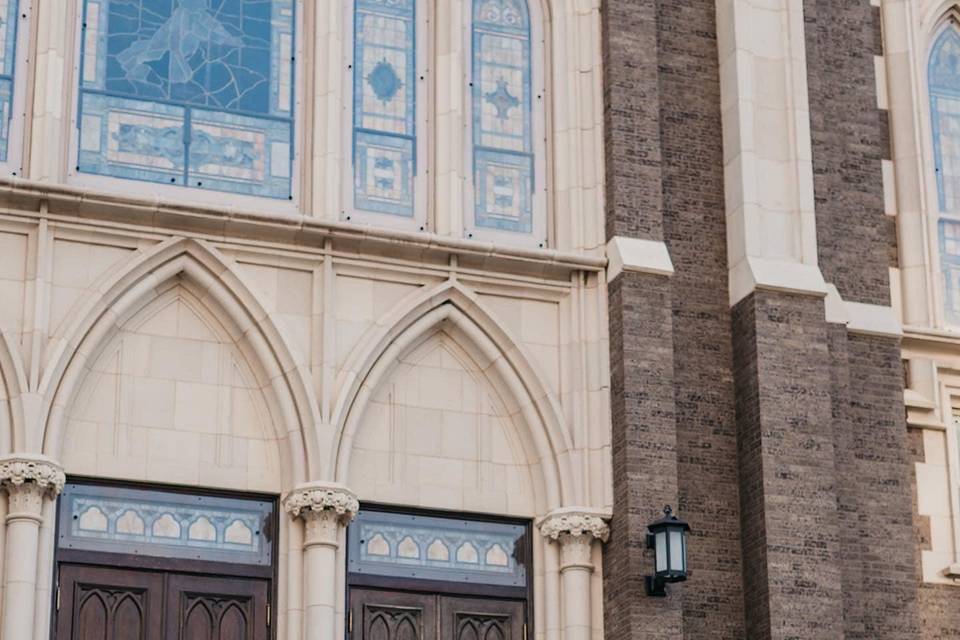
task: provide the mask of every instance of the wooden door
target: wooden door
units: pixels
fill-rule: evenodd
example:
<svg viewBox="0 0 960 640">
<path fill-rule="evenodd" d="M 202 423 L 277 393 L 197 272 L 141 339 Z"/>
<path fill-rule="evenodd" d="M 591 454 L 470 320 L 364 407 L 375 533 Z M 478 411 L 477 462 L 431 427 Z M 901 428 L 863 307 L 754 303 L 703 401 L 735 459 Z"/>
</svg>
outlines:
<svg viewBox="0 0 960 640">
<path fill-rule="evenodd" d="M 128 571 L 115 569 L 77 565 L 61 565 L 60 578 L 60 595 L 57 640 L 163 640 L 161 622 L 163 615 L 163 575 L 158 573 Z"/>
<path fill-rule="evenodd" d="M 351 637 L 360 640 L 437 640 L 437 596 L 397 592 L 353 589 L 350 593 L 351 621 L 352 630 Z"/>
<path fill-rule="evenodd" d="M 440 601 L 440 635 L 445 640 L 524 640 L 525 607 L 523 602 L 502 600 L 442 597 Z"/>
<path fill-rule="evenodd" d="M 267 640 L 270 624 L 268 606 L 269 582 L 261 580 L 170 574 L 167 581 L 166 630 L 164 640 Z"/>
</svg>

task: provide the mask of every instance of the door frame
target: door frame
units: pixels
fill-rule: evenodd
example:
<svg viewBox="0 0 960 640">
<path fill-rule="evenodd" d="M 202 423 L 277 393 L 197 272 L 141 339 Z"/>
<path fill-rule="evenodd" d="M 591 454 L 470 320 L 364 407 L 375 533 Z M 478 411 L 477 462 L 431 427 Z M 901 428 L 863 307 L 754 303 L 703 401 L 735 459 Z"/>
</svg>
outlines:
<svg viewBox="0 0 960 640">
<path fill-rule="evenodd" d="M 51 621 L 50 626 L 50 640 L 55 640 L 59 621 L 60 571 L 61 564 L 81 565 L 141 571 L 152 571 L 213 577 L 261 579 L 269 581 L 268 593 L 270 613 L 268 638 L 275 640 L 280 613 L 278 606 L 279 587 L 280 503 L 277 495 L 252 492 L 232 491 L 175 485 L 106 479 L 87 476 L 68 476 L 67 482 L 71 484 L 146 490 L 196 496 L 204 496 L 268 501 L 273 503 L 273 534 L 270 542 L 272 547 L 271 566 L 243 565 L 233 563 L 177 558 L 166 558 L 124 553 L 103 552 L 60 548 L 58 543 L 61 521 L 60 496 L 55 505 L 55 526 L 53 536 L 52 586 L 50 600 Z"/>
<path fill-rule="evenodd" d="M 456 512 L 364 502 L 360 506 L 361 510 L 436 517 L 474 520 L 478 522 L 504 523 L 524 526 L 526 530 L 524 554 L 527 559 L 526 584 L 522 587 L 400 577 L 353 573 L 347 570 L 345 584 L 345 629 L 349 629 L 349 617 L 352 610 L 351 589 L 373 589 L 391 592 L 523 602 L 524 606 L 524 622 L 528 638 L 534 638 L 534 568 L 533 539 L 534 529 L 532 520 L 471 512 Z M 350 544 L 345 544 L 344 561 L 349 569 Z"/>
</svg>

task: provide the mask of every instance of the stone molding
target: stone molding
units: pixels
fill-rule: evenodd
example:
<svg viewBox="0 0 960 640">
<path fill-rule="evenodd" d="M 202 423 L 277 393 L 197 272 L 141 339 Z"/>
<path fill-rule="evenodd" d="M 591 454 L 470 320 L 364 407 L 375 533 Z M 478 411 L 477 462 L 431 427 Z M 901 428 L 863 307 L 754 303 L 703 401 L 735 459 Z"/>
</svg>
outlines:
<svg viewBox="0 0 960 640">
<path fill-rule="evenodd" d="M 609 261 L 606 280 L 610 282 L 623 272 L 637 272 L 668 276 L 673 275 L 674 267 L 665 242 L 644 239 L 615 236 L 607 244 L 607 255 Z"/>
<path fill-rule="evenodd" d="M 0 458 L 0 485 L 8 494 L 8 512 L 7 521 L 22 519 L 40 520 L 45 498 L 55 498 L 62 490 L 66 480 L 65 474 L 60 466 L 46 457 L 26 454 L 15 454 Z"/>
<path fill-rule="evenodd" d="M 362 246 L 373 255 L 395 255 L 402 253 L 417 256 L 433 255 L 444 259 L 456 254 L 463 262 L 482 261 L 486 268 L 496 271 L 510 272 L 534 266 L 536 270 L 555 269 L 559 272 L 600 271 L 608 264 L 605 256 L 582 252 L 526 248 L 424 232 L 405 231 L 329 220 L 308 215 L 271 212 L 177 201 L 155 197 L 149 198 L 60 183 L 56 184 L 10 177 L 0 179 L 0 204 L 18 208 L 26 207 L 35 215 L 52 218 L 77 217 L 97 222 L 141 225 L 148 218 L 153 226 L 170 232 L 211 233 L 219 238 L 224 236 L 299 244 L 311 247 L 323 246 L 325 240 L 329 239 L 346 249 Z"/>
</svg>

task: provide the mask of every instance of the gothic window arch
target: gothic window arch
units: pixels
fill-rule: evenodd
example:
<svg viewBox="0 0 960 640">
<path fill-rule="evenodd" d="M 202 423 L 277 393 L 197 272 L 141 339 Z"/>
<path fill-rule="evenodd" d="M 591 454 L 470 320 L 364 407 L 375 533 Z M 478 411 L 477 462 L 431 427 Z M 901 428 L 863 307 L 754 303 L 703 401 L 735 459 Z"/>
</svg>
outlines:
<svg viewBox="0 0 960 640">
<path fill-rule="evenodd" d="M 469 93 L 470 158 L 468 200 L 465 216 L 465 228 L 468 236 L 543 247 L 546 241 L 545 162 L 544 54 L 541 18 L 536 2 L 525 0 L 470 0 Z"/>
<path fill-rule="evenodd" d="M 352 0 L 346 3 L 348 20 L 348 59 L 345 85 L 349 115 L 346 144 L 350 179 L 345 181 L 343 217 L 348 220 L 366 221 L 385 226 L 424 228 L 426 217 L 426 51 L 426 9 L 423 0 Z"/>
<path fill-rule="evenodd" d="M 934 41 L 928 64 L 928 85 L 931 115 L 938 206 L 940 214 L 938 224 L 940 265 L 944 286 L 944 310 L 947 323 L 951 325 L 960 325 L 960 29 L 951 21 L 940 33 Z"/>
<path fill-rule="evenodd" d="M 295 43 L 298 0 L 83 0 L 80 65 L 76 125 L 75 173 L 146 182 L 173 187 L 293 201 L 295 188 Z"/>
</svg>

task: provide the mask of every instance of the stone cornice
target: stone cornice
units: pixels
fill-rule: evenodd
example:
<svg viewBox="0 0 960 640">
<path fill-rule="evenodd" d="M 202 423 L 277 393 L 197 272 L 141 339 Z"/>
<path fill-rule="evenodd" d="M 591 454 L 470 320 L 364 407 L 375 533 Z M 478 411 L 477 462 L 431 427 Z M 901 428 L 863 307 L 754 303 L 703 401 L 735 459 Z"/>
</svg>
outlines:
<svg viewBox="0 0 960 640">
<path fill-rule="evenodd" d="M 461 265 L 513 273 L 560 277 L 564 273 L 575 271 L 601 271 L 608 264 L 605 256 L 515 247 L 420 232 L 409 232 L 349 223 L 336 222 L 298 214 L 249 210 L 226 206 L 213 206 L 106 192 L 92 188 L 3 177 L 0 181 L 0 207 L 7 208 L 9 213 L 54 219 L 66 217 L 115 227 L 118 223 L 138 227 L 153 227 L 159 230 L 200 234 L 210 239 L 238 239 L 289 244 L 313 248 L 321 247 L 330 239 L 340 251 L 442 262 L 455 255 Z"/>
<path fill-rule="evenodd" d="M 343 522 L 350 522 L 359 510 L 359 502 L 355 494 L 344 486 L 338 484 L 317 482 L 301 485 L 289 493 L 283 500 L 283 508 L 294 517 L 308 517 L 311 513 L 324 512 L 334 513 Z"/>
<path fill-rule="evenodd" d="M 540 520 L 538 524 L 541 534 L 551 540 L 562 541 L 566 535 L 578 538 L 586 535 L 605 543 L 609 536 L 609 527 L 607 523 L 610 514 L 589 509 L 571 508 L 564 508 L 552 512 Z"/>
<path fill-rule="evenodd" d="M 38 487 L 53 496 L 58 495 L 62 490 L 66 480 L 64 472 L 60 466 L 44 456 L 24 454 L 12 454 L 0 458 L 0 484 L 9 491 L 27 485 Z"/>
</svg>

